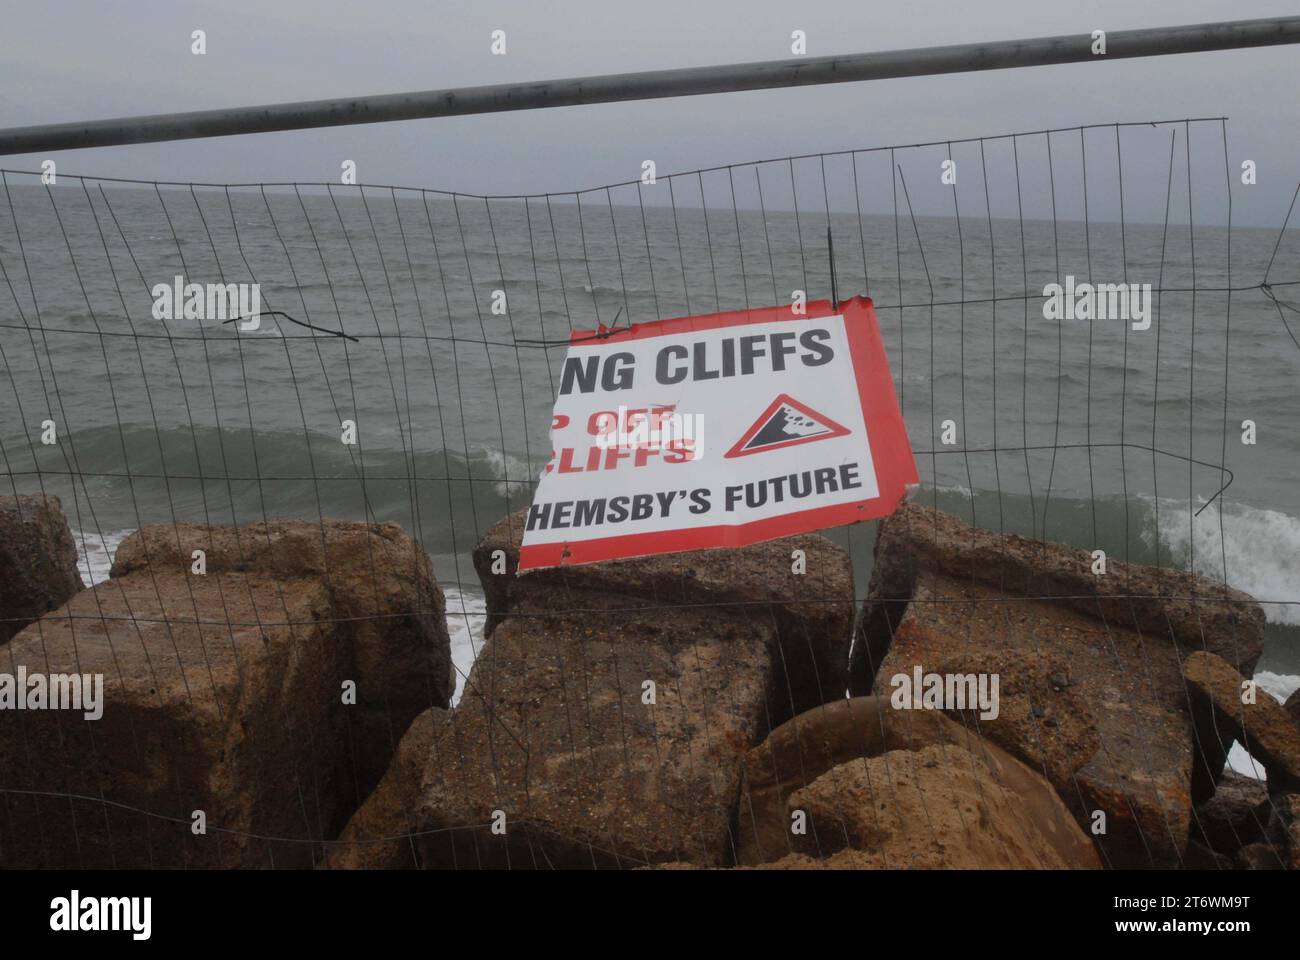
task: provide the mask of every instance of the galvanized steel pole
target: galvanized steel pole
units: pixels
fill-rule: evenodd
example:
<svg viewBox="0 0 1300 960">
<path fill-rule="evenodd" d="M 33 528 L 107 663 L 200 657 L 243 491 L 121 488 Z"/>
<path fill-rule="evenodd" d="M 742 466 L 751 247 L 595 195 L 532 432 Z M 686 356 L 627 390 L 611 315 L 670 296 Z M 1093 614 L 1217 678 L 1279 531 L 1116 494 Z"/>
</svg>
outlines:
<svg viewBox="0 0 1300 960">
<path fill-rule="evenodd" d="M 1093 54 L 1093 36 L 1084 34 L 825 57 L 805 57 L 778 61 L 656 71 L 325 100 L 0 129 L 0 155 L 439 117 L 822 84 L 1152 56 L 1300 43 L 1300 16 L 1106 32 L 1106 54 Z"/>
</svg>

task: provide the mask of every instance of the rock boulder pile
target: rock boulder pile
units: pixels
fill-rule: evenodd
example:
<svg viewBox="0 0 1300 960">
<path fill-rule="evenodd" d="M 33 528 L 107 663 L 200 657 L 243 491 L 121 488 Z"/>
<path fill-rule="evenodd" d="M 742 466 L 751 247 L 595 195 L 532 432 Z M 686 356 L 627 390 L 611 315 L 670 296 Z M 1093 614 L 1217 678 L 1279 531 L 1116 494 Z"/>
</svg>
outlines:
<svg viewBox="0 0 1300 960">
<path fill-rule="evenodd" d="M 851 666 L 851 690 L 889 696 L 898 677 L 926 673 L 998 676 L 1001 700 L 996 718 L 980 719 L 974 710 L 962 715 L 984 735 L 1045 776 L 1095 839 L 1107 867 L 1179 867 L 1190 834 L 1193 806 L 1212 796 L 1235 731 L 1195 706 L 1183 663 L 1194 655 L 1215 655 L 1249 673 L 1261 654 L 1264 613 L 1246 594 L 1182 571 L 1130 565 L 1111 559 L 1104 574 L 1094 573 L 1095 558 L 1085 550 L 977 529 L 937 510 L 907 503 L 880 526 L 871 581 Z"/>
<path fill-rule="evenodd" d="M 845 552 L 818 535 L 789 538 L 731 551 L 709 551 L 546 570 L 515 577 L 523 513 L 508 517 L 487 533 L 474 554 L 489 608 L 487 635 L 460 703 L 447 722 L 434 725 L 417 788 L 410 781 L 386 783 L 385 791 L 416 798 L 409 816 L 391 819 L 402 804 L 382 795 L 359 811 L 330 855 L 334 865 L 550 867 L 634 866 L 680 860 L 719 867 L 735 860 L 734 816 L 744 754 L 776 723 L 809 705 L 843 697 L 853 614 L 851 570 Z M 804 550 L 807 574 L 792 573 L 792 550 Z M 416 834 L 411 843 L 372 841 L 410 829 Z"/>
<path fill-rule="evenodd" d="M 0 865 L 21 867 L 642 868 L 840 869 L 1176 867 L 1210 869 L 1300 869 L 1300 699 L 1281 705 L 1248 680 L 1261 654 L 1264 614 L 1248 595 L 1184 572 L 1110 562 L 1102 572 L 1088 551 L 976 529 L 941 512 L 908 503 L 880 524 L 868 596 L 857 611 L 849 556 L 825 536 L 805 535 L 739 548 L 517 572 L 524 513 L 507 516 L 485 534 L 473 556 L 488 604 L 484 638 L 456 704 L 444 599 L 426 552 L 395 524 L 274 520 L 235 528 L 175 523 L 143 528 L 121 543 L 108 581 L 80 590 L 75 549 L 56 500 L 0 501 L 0 555 L 5 623 L 22 626 L 0 645 Z M 1226 752 L 1236 740 L 1267 770 L 1266 781 L 1224 772 Z M 41 703 L 16 703 L 15 690 L 39 675 Z M 94 701 L 37 709 L 93 690 Z"/>
<path fill-rule="evenodd" d="M 11 865 L 81 867 L 308 866 L 323 842 L 334 837 L 386 771 L 395 746 L 418 712 L 448 703 L 451 686 L 443 597 L 424 553 L 394 524 L 274 521 L 236 528 L 171 525 L 145 528 L 121 543 L 110 579 L 79 594 L 19 633 L 4 647 L 7 669 L 29 674 L 102 676 L 102 716 L 95 720 L 70 710 L 23 711 L 0 718 L 0 764 L 8 785 L 25 793 L 7 795 L 0 823 L 0 848 Z"/>
</svg>

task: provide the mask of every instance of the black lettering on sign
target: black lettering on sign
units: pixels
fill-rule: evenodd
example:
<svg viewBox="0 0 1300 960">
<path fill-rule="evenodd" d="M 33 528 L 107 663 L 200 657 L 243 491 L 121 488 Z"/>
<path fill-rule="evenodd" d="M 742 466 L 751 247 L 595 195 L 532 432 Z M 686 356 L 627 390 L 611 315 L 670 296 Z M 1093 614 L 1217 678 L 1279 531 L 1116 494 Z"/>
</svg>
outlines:
<svg viewBox="0 0 1300 960">
<path fill-rule="evenodd" d="M 785 367 L 785 357 L 797 352 L 796 347 L 787 341 L 793 341 L 797 335 L 792 332 L 784 332 L 771 335 L 772 351 L 772 366 L 775 371 L 783 371 Z"/>
<path fill-rule="evenodd" d="M 580 393 L 588 393 L 595 389 L 599 362 L 599 357 L 595 355 L 584 357 L 570 356 L 566 358 L 563 370 L 560 394 L 565 395 L 571 394 L 576 380 Z"/>
<path fill-rule="evenodd" d="M 673 490 L 603 498 L 571 500 L 532 504 L 528 509 L 527 530 L 584 528 L 672 516 L 675 503 L 681 501 L 692 515 L 710 512 L 712 491 L 708 488 L 696 488 L 689 491 Z M 770 502 L 782 503 L 787 498 L 799 499 L 814 493 L 823 494 L 862 487 L 859 463 L 849 463 L 834 467 L 824 467 L 723 487 L 724 509 L 729 512 L 741 509 L 757 510 Z"/>
<path fill-rule="evenodd" d="M 755 369 L 755 359 L 766 354 L 760 343 L 767 338 L 760 335 L 743 336 L 740 343 L 741 355 L 741 369 L 743 374 L 748 375 L 753 373 Z"/>
<path fill-rule="evenodd" d="M 805 355 L 801 358 L 805 366 L 819 366 L 830 362 L 834 356 L 834 351 L 826 344 L 818 342 L 828 340 L 830 336 L 829 330 L 821 329 L 805 330 L 800 336 L 801 345 L 815 354 L 815 358 Z"/>
<path fill-rule="evenodd" d="M 655 379 L 660 385 L 676 385 L 688 379 L 694 382 L 787 371 L 795 358 L 805 367 L 819 367 L 834 359 L 834 350 L 829 343 L 831 333 L 828 329 L 814 328 L 799 332 L 787 331 L 763 334 L 750 334 L 727 337 L 718 341 L 697 340 L 688 344 L 674 343 L 661 347 L 656 356 Z M 594 381 L 594 372 L 582 370 L 588 381 Z M 570 381 L 566 367 L 566 385 Z"/>
<path fill-rule="evenodd" d="M 708 369 L 707 348 L 707 342 L 695 342 L 693 353 L 693 380 L 698 381 L 716 379 L 719 375 L 719 371 L 715 369 Z"/>
<path fill-rule="evenodd" d="M 602 390 L 609 392 L 633 388 L 635 355 L 625 352 L 618 352 L 606 356 L 594 354 L 583 357 L 570 356 L 566 358 L 562 373 L 560 395 L 572 394 L 575 385 L 580 393 L 590 393 L 595 390 L 598 378 Z"/>
<path fill-rule="evenodd" d="M 554 516 L 552 520 L 552 526 L 556 528 L 564 528 L 569 526 L 569 517 L 573 507 L 573 501 L 563 501 L 555 504 L 555 509 Z"/>
<path fill-rule="evenodd" d="M 543 504 L 534 503 L 530 505 L 527 522 L 526 529 L 531 531 L 540 526 L 541 529 L 545 529 L 548 525 L 551 506 L 549 503 Z"/>
<path fill-rule="evenodd" d="M 671 490 L 665 492 L 641 493 L 630 496 L 573 500 L 530 505 L 526 530 L 549 529 L 585 528 L 631 520 L 642 520 L 657 516 L 668 517 L 672 511 L 672 506 L 680 496 L 686 496 L 685 491 Z M 692 512 L 697 513 L 707 510 L 708 489 L 697 489 L 690 494 Z"/>
<path fill-rule="evenodd" d="M 677 366 L 670 370 L 669 363 L 675 359 L 685 359 L 689 352 L 686 347 L 679 344 L 672 344 L 661 349 L 657 357 L 656 370 L 656 379 L 660 384 L 669 385 L 681 382 L 687 375 L 689 371 L 685 365 Z"/>
<path fill-rule="evenodd" d="M 602 386 L 604 390 L 609 391 L 628 389 L 632 388 L 634 369 L 632 365 L 635 359 L 634 355 L 626 352 L 620 352 L 609 356 L 606 361 L 602 378 Z"/>
<path fill-rule="evenodd" d="M 729 513 L 743 508 L 757 509 L 771 502 L 782 503 L 787 499 L 803 499 L 811 494 L 822 495 L 863 487 L 859 473 L 861 465 L 855 462 L 833 467 L 825 467 L 728 486 L 723 489 L 724 509 Z"/>
<path fill-rule="evenodd" d="M 578 527 L 600 525 L 604 522 L 606 501 L 604 497 L 599 499 L 578 501 L 574 514 L 573 526 Z"/>
</svg>

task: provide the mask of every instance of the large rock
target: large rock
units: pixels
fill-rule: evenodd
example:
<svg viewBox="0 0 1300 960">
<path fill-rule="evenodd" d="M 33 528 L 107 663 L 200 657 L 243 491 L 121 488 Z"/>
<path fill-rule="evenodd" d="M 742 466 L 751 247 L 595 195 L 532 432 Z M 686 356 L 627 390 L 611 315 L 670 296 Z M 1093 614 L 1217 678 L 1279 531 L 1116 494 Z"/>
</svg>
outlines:
<svg viewBox="0 0 1300 960">
<path fill-rule="evenodd" d="M 327 846 L 326 865 L 336 869 L 385 869 L 414 868 L 420 865 L 414 834 L 418 821 L 419 788 L 426 766 L 437 765 L 433 751 L 440 732 L 449 722 L 450 716 L 446 710 L 430 708 L 414 720 L 399 743 L 387 772 L 362 806 L 358 809 L 336 841 Z"/>
<path fill-rule="evenodd" d="M 523 513 L 494 525 L 474 552 L 488 607 L 487 636 L 458 706 L 445 723 L 422 724 L 399 753 L 421 759 L 397 766 L 328 852 L 330 866 L 547 867 L 632 866 L 678 862 L 720 867 L 735 860 L 734 821 L 743 754 L 795 708 L 842 698 L 853 615 L 851 570 L 845 553 L 825 538 L 810 535 L 736 550 L 701 552 L 516 574 Z M 791 573 L 794 549 L 805 550 L 807 574 Z"/>
<path fill-rule="evenodd" d="M 807 867 L 803 860 L 781 862 L 792 855 L 815 858 L 833 867 L 1095 868 L 1100 865 L 1094 848 L 1048 782 L 1000 748 L 936 711 L 894 711 L 885 698 L 865 697 L 830 704 L 796 717 L 777 729 L 745 758 L 745 783 L 740 806 L 741 863 Z M 808 818 L 801 833 L 792 828 L 799 813 Z"/>
<path fill-rule="evenodd" d="M 818 836 L 812 844 L 806 835 L 794 838 L 802 851 L 833 852 L 839 844 L 876 853 L 886 868 L 975 869 L 1043 868 L 1056 869 L 1080 866 L 1060 858 L 1037 825 L 1023 815 L 1016 796 L 1000 786 L 997 775 L 980 754 L 932 745 L 916 751 L 897 751 L 836 766 L 790 798 L 790 810 L 806 810 Z M 1079 832 L 1080 850 L 1087 850 L 1085 837 Z"/>
<path fill-rule="evenodd" d="M 842 870 L 885 869 L 884 857 L 877 853 L 849 848 L 845 848 L 825 857 L 817 857 L 799 853 L 792 853 L 773 861 L 735 868 L 742 870 Z"/>
<path fill-rule="evenodd" d="M 1270 792 L 1285 789 L 1300 789 L 1300 731 L 1291 721 L 1286 709 L 1271 696 L 1257 687 L 1251 689 L 1247 703 L 1247 681 L 1228 663 L 1211 653 L 1197 652 L 1188 657 L 1184 664 L 1186 680 L 1198 704 L 1232 735 L 1266 769 Z"/>
<path fill-rule="evenodd" d="M 1300 689 L 1294 690 L 1285 702 L 1284 707 L 1295 725 L 1300 729 Z"/>
<path fill-rule="evenodd" d="M 591 607 L 593 598 L 619 597 L 626 608 L 649 610 L 706 606 L 714 618 L 724 618 L 735 624 L 768 623 L 774 628 L 773 657 L 780 672 L 769 708 L 774 725 L 813 706 L 844 697 L 854 615 L 852 567 L 845 550 L 819 534 L 807 534 L 737 548 L 663 555 L 619 561 L 544 569 L 515 575 L 526 510 L 505 517 L 489 530 L 474 552 L 474 562 L 485 591 L 488 614 L 485 630 L 490 634 L 505 615 L 527 613 L 552 614 Z M 792 573 L 792 551 L 804 550 L 806 574 Z M 675 610 L 660 615 L 676 616 Z"/>
<path fill-rule="evenodd" d="M 1211 796 L 1232 739 L 1231 732 L 1192 712 L 1179 661 L 1198 648 L 1222 651 L 1250 669 L 1260 656 L 1264 617 L 1259 607 L 1244 594 L 1188 574 L 1109 561 L 1107 575 L 1094 576 L 1088 551 L 979 530 L 938 511 L 909 504 L 881 524 L 860 637 L 851 663 L 851 691 L 891 695 L 895 676 L 923 673 L 997 675 L 999 682 L 998 716 L 985 720 L 966 710 L 965 721 L 1048 778 L 1085 828 L 1091 830 L 1097 810 L 1105 813 L 1106 831 L 1095 838 L 1106 864 L 1113 866 L 1178 866 L 1188 840 L 1192 805 Z"/>
<path fill-rule="evenodd" d="M 926 674 L 987 674 L 999 678 L 998 717 L 980 720 L 977 710 L 966 711 L 965 720 L 1048 778 L 1087 828 L 1096 809 L 1106 812 L 1106 832 L 1096 839 L 1110 865 L 1176 865 L 1186 842 L 1191 815 L 1194 744 L 1179 677 L 1176 652 L 1130 631 L 1044 602 L 1008 599 L 987 587 L 920 572 L 910 606 L 896 628 L 892 644 L 876 677 L 875 692 L 888 698 L 893 692 L 893 678 L 901 673 L 911 680 L 918 665 Z"/>
<path fill-rule="evenodd" d="M 1288 869 L 1300 870 L 1300 793 L 1277 793 L 1270 797 L 1270 819 L 1265 831 L 1265 839 L 1272 844 L 1279 857 Z"/>
<path fill-rule="evenodd" d="M 1215 851 L 1193 839 L 1187 845 L 1183 853 L 1183 870 L 1230 870 L 1235 869 L 1235 862 L 1232 857 Z"/>
<path fill-rule="evenodd" d="M 1265 617 L 1262 608 L 1248 594 L 1185 571 L 1133 564 L 1110 558 L 1105 576 L 1094 576 L 1090 551 L 1060 544 L 974 528 L 948 513 L 906 502 L 879 526 L 869 596 L 863 612 L 870 617 L 868 644 L 854 651 L 852 672 L 855 685 L 863 685 L 880 661 L 875 645 L 888 645 L 888 622 L 896 623 L 907 604 L 917 572 L 927 569 L 963 582 L 980 583 L 1009 596 L 1051 598 L 1054 604 L 1176 644 L 1183 654 L 1205 649 L 1222 657 L 1244 674 L 1251 674 L 1262 652 Z"/>
<path fill-rule="evenodd" d="M 734 859 L 733 819 L 739 787 L 741 754 L 767 730 L 765 706 L 776 674 L 770 652 L 776 632 L 764 618 L 735 622 L 706 610 L 627 611 L 621 598 L 588 598 L 583 617 L 540 615 L 512 617 L 496 626 L 470 673 L 461 702 L 445 723 L 420 724 L 410 751 L 423 762 L 393 773 L 380 796 L 359 811 L 330 852 L 330 866 L 418 865 L 424 867 L 629 867 L 677 860 L 718 867 Z M 409 857 L 401 842 L 378 842 L 405 833 L 411 834 L 415 852 Z M 415 810 L 408 823 L 402 808 Z"/>
<path fill-rule="evenodd" d="M 353 799 L 359 805 L 387 768 L 390 755 L 413 717 L 431 706 L 446 707 L 455 685 L 446 622 L 444 595 L 433 574 L 429 555 L 396 523 L 366 523 L 327 519 L 318 521 L 272 520 L 235 527 L 212 527 L 194 524 L 165 524 L 142 528 L 119 545 L 111 572 L 114 577 L 149 570 L 191 570 L 194 550 L 205 550 L 208 573 L 229 571 L 258 572 L 277 579 L 312 578 L 325 587 L 340 641 L 349 644 L 358 690 L 356 724 L 361 741 L 385 747 L 381 750 L 355 751 L 359 785 Z"/>
<path fill-rule="evenodd" d="M 44 614 L 58 607 L 83 587 L 77 566 L 77 555 L 74 542 L 58 497 L 20 496 L 0 496 L 0 644 L 7 642 L 24 627 Z"/>
<path fill-rule="evenodd" d="M 1244 846 L 1238 851 L 1235 860 L 1238 869 L 1249 870 L 1279 870 L 1286 869 L 1285 856 L 1271 845 L 1262 841 Z"/>
<path fill-rule="evenodd" d="M 443 598 L 422 552 L 394 525 L 276 521 L 232 530 L 181 525 L 145 529 L 121 544 L 112 578 L 26 628 L 7 647 L 8 662 L 29 672 L 103 674 L 104 704 L 100 720 L 67 710 L 25 711 L 0 724 L 0 770 L 6 770 L 6 784 L 32 793 L 9 796 L 0 823 L 0 852 L 14 865 L 82 867 L 310 866 L 321 843 L 335 836 L 382 775 L 399 738 L 419 711 L 447 704 L 449 643 L 443 618 Z M 190 573 L 194 549 L 206 550 L 206 574 Z M 196 809 L 206 815 L 206 835 L 190 831 Z"/>
<path fill-rule="evenodd" d="M 1262 781 L 1229 771 L 1224 774 L 1213 797 L 1195 809 L 1191 831 L 1192 836 L 1217 853 L 1232 857 L 1241 847 L 1261 840 L 1270 816 L 1267 785 Z"/>
</svg>

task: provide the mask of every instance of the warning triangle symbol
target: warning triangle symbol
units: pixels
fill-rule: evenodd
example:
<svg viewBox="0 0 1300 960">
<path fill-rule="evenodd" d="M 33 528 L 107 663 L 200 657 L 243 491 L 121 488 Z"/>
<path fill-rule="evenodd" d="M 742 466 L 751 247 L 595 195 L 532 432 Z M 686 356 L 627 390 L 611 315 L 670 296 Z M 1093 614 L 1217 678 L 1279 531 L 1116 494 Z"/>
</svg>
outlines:
<svg viewBox="0 0 1300 960">
<path fill-rule="evenodd" d="M 846 435 L 851 431 L 786 394 L 780 394 L 727 453 L 724 458 L 733 458 Z"/>
</svg>

